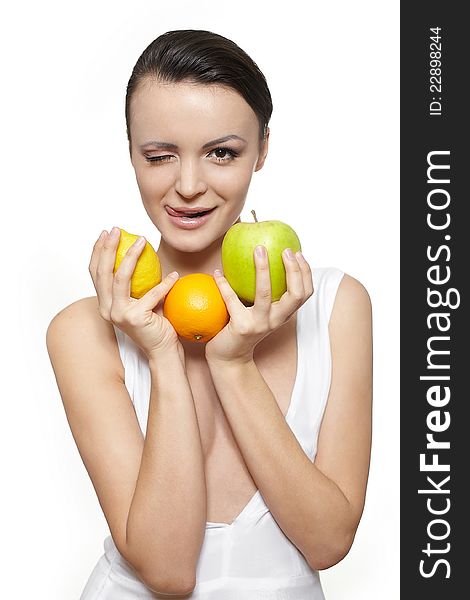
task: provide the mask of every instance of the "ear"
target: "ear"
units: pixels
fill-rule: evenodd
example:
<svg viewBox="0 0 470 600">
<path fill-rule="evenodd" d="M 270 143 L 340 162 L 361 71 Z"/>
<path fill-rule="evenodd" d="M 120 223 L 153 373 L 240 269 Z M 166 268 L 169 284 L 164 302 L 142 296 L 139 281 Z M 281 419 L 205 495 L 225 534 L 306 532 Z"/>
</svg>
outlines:
<svg viewBox="0 0 470 600">
<path fill-rule="evenodd" d="M 260 152 L 258 160 L 255 167 L 254 172 L 255 172 L 259 170 L 263 167 L 268 151 L 270 130 L 268 126 L 266 129 L 266 133 L 262 148 Z"/>
</svg>

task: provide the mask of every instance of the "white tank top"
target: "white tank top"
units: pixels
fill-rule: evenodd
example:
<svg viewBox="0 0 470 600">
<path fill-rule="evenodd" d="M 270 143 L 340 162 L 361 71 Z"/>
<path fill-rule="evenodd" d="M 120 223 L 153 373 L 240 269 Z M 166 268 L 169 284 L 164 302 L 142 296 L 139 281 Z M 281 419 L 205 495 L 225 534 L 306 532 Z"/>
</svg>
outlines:
<svg viewBox="0 0 470 600">
<path fill-rule="evenodd" d="M 196 572 L 196 586 L 190 599 L 197 600 L 324 600 L 318 572 L 310 567 L 301 553 L 279 527 L 258 490 L 231 524 L 208 522 Z M 314 293 L 297 311 L 297 372 L 290 403 L 285 419 L 308 457 L 313 461 L 316 455 L 318 434 L 328 397 L 331 379 L 331 355 L 328 325 L 338 287 L 344 274 L 340 269 L 330 268 L 312 268 Z M 138 578 L 130 564 L 121 556 L 110 534 L 104 541 L 104 552 L 91 574 L 80 600 L 107 600 L 158 599 Z M 125 384 L 132 400 L 140 427 L 145 437 L 150 395 L 151 380 L 147 357 L 139 347 L 124 333 L 115 326 L 115 330 L 125 374 Z"/>
</svg>

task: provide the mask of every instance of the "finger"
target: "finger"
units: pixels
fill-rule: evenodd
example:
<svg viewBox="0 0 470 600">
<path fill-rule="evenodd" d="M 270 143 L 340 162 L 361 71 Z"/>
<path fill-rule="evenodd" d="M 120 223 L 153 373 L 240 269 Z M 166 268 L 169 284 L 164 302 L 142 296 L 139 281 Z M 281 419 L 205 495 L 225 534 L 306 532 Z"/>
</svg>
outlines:
<svg viewBox="0 0 470 600">
<path fill-rule="evenodd" d="M 96 278 L 96 272 L 100 254 L 103 247 L 104 241 L 109 233 L 105 230 L 103 230 L 100 235 L 95 242 L 91 256 L 89 264 L 89 271 L 91 275 L 94 282 Z"/>
<path fill-rule="evenodd" d="M 120 237 L 120 228 L 113 227 L 110 234 L 107 235 L 102 243 L 102 247 L 99 256 L 97 267 L 97 280 L 99 289 L 98 291 L 102 299 L 110 308 L 112 301 L 113 288 L 114 268 L 116 252 Z"/>
<path fill-rule="evenodd" d="M 270 274 L 269 267 L 269 258 L 266 248 L 262 245 L 258 245 L 254 251 L 254 256 L 256 271 L 256 284 L 255 299 L 253 309 L 255 314 L 261 318 L 266 317 L 270 312 L 272 300 L 272 295 Z"/>
<path fill-rule="evenodd" d="M 144 310 L 152 310 L 168 293 L 179 277 L 178 273 L 175 271 L 163 278 L 161 282 L 152 288 L 141 297 L 138 301 Z M 157 310 L 157 314 L 162 315 L 162 306 L 161 310 Z"/>
<path fill-rule="evenodd" d="M 273 309 L 286 320 L 297 310 L 302 303 L 305 297 L 305 292 L 303 280 L 303 274 L 297 261 L 293 253 L 289 256 L 287 249 L 282 252 L 282 257 L 286 273 L 286 277 L 287 289 Z"/>
<path fill-rule="evenodd" d="M 309 264 L 301 252 L 302 251 L 297 251 L 295 255 L 302 273 L 305 293 L 307 297 L 311 296 L 314 291 L 313 278 L 311 269 Z"/>
<path fill-rule="evenodd" d="M 225 303 L 230 316 L 234 320 L 239 319 L 243 319 L 246 309 L 231 286 L 228 281 L 217 268 L 214 272 L 214 278 Z"/>
<path fill-rule="evenodd" d="M 283 251 L 282 255 L 286 273 L 287 292 L 289 295 L 289 300 L 294 304 L 298 304 L 302 302 L 305 296 L 305 291 L 303 277 L 303 273 L 297 260 L 291 249 L 289 248 Z"/>
<path fill-rule="evenodd" d="M 127 305 L 130 299 L 131 285 L 131 279 L 138 260 L 145 246 L 146 242 L 145 237 L 141 236 L 127 249 L 113 277 L 112 284 L 113 304 L 120 305 Z"/>
<path fill-rule="evenodd" d="M 101 274 L 100 263 L 104 248 L 105 245 L 109 236 L 108 232 L 104 230 L 96 242 L 94 246 L 89 266 L 89 269 L 97 295 L 100 307 L 104 310 L 109 310 L 111 303 L 111 295 L 109 291 L 105 292 L 104 280 Z"/>
</svg>

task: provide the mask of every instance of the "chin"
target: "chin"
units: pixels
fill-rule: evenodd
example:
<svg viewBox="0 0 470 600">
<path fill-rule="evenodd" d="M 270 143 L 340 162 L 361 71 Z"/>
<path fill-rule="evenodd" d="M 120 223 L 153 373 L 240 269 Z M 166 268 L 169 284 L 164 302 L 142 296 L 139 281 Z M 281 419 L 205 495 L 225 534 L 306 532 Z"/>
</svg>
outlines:
<svg viewBox="0 0 470 600">
<path fill-rule="evenodd" d="M 204 251 L 213 244 L 217 243 L 219 239 L 221 243 L 225 233 L 219 234 L 215 231 L 212 235 L 209 233 L 202 234 L 202 232 L 186 232 L 181 235 L 172 231 L 168 235 L 162 234 L 162 237 L 167 244 L 176 250 L 182 252 L 195 253 Z"/>
</svg>

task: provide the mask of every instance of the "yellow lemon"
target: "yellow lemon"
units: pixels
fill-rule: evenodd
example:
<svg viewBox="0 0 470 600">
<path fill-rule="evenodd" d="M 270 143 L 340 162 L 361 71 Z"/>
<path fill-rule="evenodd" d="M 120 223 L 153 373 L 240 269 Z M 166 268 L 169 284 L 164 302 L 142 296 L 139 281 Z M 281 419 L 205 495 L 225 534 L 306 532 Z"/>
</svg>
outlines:
<svg viewBox="0 0 470 600">
<path fill-rule="evenodd" d="M 130 296 L 137 299 L 141 298 L 144 294 L 152 288 L 160 283 L 162 279 L 161 265 L 157 254 L 151 244 L 147 241 L 144 248 L 138 258 L 131 280 L 131 289 Z M 114 269 L 115 273 L 130 246 L 137 240 L 139 236 L 120 229 L 120 240 L 117 248 Z"/>
</svg>

